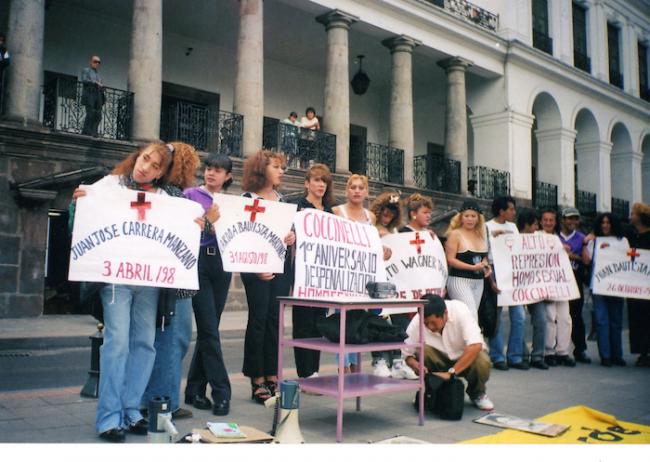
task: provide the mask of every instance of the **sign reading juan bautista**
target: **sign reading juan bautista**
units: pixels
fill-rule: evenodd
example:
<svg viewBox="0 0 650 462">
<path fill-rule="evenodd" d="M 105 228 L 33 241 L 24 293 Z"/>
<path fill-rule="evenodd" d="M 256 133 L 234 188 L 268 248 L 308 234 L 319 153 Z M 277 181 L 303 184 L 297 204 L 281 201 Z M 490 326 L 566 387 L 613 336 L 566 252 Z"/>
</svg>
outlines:
<svg viewBox="0 0 650 462">
<path fill-rule="evenodd" d="M 295 282 L 293 295 L 297 297 L 310 298 L 352 297 L 367 298 L 366 283 L 373 281 L 384 282 L 386 279 L 381 242 L 377 230 L 372 226 L 356 222 L 317 210 L 310 209 L 296 213 L 294 221 L 297 242 Z"/>
<path fill-rule="evenodd" d="M 629 298 L 650 299 L 650 250 L 630 248 L 627 239 L 619 240 L 615 238 L 598 237 L 595 244 L 594 267 L 592 275 L 592 288 L 594 293 L 600 295 L 615 296 Z"/>
<path fill-rule="evenodd" d="M 501 292 L 498 296 L 498 306 L 524 305 L 545 300 L 571 300 L 579 297 L 578 289 L 568 257 L 557 235 L 537 233 L 536 234 L 502 235 L 492 240 L 494 265 L 497 285 Z"/>
</svg>

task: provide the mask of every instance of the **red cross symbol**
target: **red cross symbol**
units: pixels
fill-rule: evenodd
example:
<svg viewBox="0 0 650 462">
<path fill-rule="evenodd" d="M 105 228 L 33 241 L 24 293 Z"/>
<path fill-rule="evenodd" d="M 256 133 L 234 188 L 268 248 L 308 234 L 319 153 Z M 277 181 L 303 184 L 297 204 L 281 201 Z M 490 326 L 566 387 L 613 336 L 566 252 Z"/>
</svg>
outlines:
<svg viewBox="0 0 650 462">
<path fill-rule="evenodd" d="M 260 207 L 259 204 L 259 199 L 255 199 L 253 205 L 246 205 L 244 209 L 246 213 L 247 212 L 251 212 L 250 221 L 254 223 L 257 213 L 264 213 L 265 211 L 265 207 Z"/>
<path fill-rule="evenodd" d="M 425 243 L 425 240 L 421 240 L 419 234 L 419 232 L 416 232 L 416 235 L 414 240 L 409 241 L 409 244 L 414 245 L 416 246 L 417 254 L 421 254 L 422 251 L 421 244 Z"/>
<path fill-rule="evenodd" d="M 145 214 L 147 209 L 151 209 L 151 202 L 145 202 L 145 192 L 138 192 L 137 201 L 130 203 L 132 209 L 138 209 L 138 221 L 144 221 L 146 217 Z"/>
<path fill-rule="evenodd" d="M 636 248 L 629 248 L 631 249 L 627 252 L 627 256 L 631 257 L 632 264 L 633 262 L 634 264 L 636 256 L 637 257 L 640 257 L 641 255 L 642 254 L 638 253 Z"/>
</svg>

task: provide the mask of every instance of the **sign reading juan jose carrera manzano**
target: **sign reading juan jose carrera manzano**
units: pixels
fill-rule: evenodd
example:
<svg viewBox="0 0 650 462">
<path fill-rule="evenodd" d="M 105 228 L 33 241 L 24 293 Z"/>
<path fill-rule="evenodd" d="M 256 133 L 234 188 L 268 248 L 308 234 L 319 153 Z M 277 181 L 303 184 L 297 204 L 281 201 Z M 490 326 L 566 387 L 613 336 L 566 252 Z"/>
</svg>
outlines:
<svg viewBox="0 0 650 462">
<path fill-rule="evenodd" d="M 164 195 L 103 186 L 85 187 L 87 195 L 77 200 L 70 258 L 69 277 L 70 281 L 85 281 L 173 288 L 198 289 L 197 265 L 200 240 L 200 228 L 193 220 L 203 214 L 201 206 L 196 202 Z"/>
</svg>

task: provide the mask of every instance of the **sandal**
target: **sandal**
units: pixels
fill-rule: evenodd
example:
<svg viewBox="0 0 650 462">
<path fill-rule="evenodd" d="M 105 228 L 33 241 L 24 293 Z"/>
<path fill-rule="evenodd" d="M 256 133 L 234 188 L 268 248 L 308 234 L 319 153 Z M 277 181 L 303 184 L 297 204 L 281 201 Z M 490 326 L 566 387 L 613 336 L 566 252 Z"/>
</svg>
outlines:
<svg viewBox="0 0 650 462">
<path fill-rule="evenodd" d="M 276 381 L 265 381 L 264 384 L 267 388 L 272 396 L 274 396 L 276 393 L 278 389 L 278 382 Z"/>
<path fill-rule="evenodd" d="M 251 383 L 252 390 L 251 391 L 251 399 L 252 399 L 261 404 L 264 404 L 265 401 L 272 397 L 272 393 L 267 387 L 265 383 L 261 383 L 259 384 L 255 383 Z"/>
</svg>

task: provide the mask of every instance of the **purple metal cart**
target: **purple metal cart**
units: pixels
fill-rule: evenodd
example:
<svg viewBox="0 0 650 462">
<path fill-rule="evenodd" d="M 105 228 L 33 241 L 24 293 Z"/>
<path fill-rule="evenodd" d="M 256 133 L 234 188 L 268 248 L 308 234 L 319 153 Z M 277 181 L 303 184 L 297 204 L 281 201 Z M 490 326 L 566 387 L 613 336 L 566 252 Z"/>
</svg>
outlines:
<svg viewBox="0 0 650 462">
<path fill-rule="evenodd" d="M 314 378 L 298 379 L 301 388 L 305 391 L 337 398 L 337 418 L 336 441 L 342 442 L 343 403 L 345 398 L 356 398 L 356 410 L 361 411 L 361 397 L 365 396 L 413 390 L 420 390 L 420 396 L 424 396 L 424 381 L 422 374 L 417 381 L 378 377 L 370 374 L 360 372 L 349 374 L 344 374 L 344 354 L 401 349 L 404 343 L 374 343 L 358 345 L 344 343 L 347 310 L 386 308 L 418 308 L 419 316 L 420 343 L 419 366 L 422 371 L 424 364 L 424 334 L 423 311 L 424 302 L 420 300 L 374 299 L 340 300 L 309 299 L 290 297 L 277 297 L 280 303 L 279 330 L 278 381 L 283 381 L 283 348 L 294 347 L 330 352 L 339 354 L 338 374 Z M 330 308 L 340 310 L 340 340 L 338 344 L 324 338 L 284 339 L 284 314 L 286 306 L 291 306 L 296 309 Z M 424 425 L 424 399 L 419 399 L 419 426 Z"/>
</svg>

